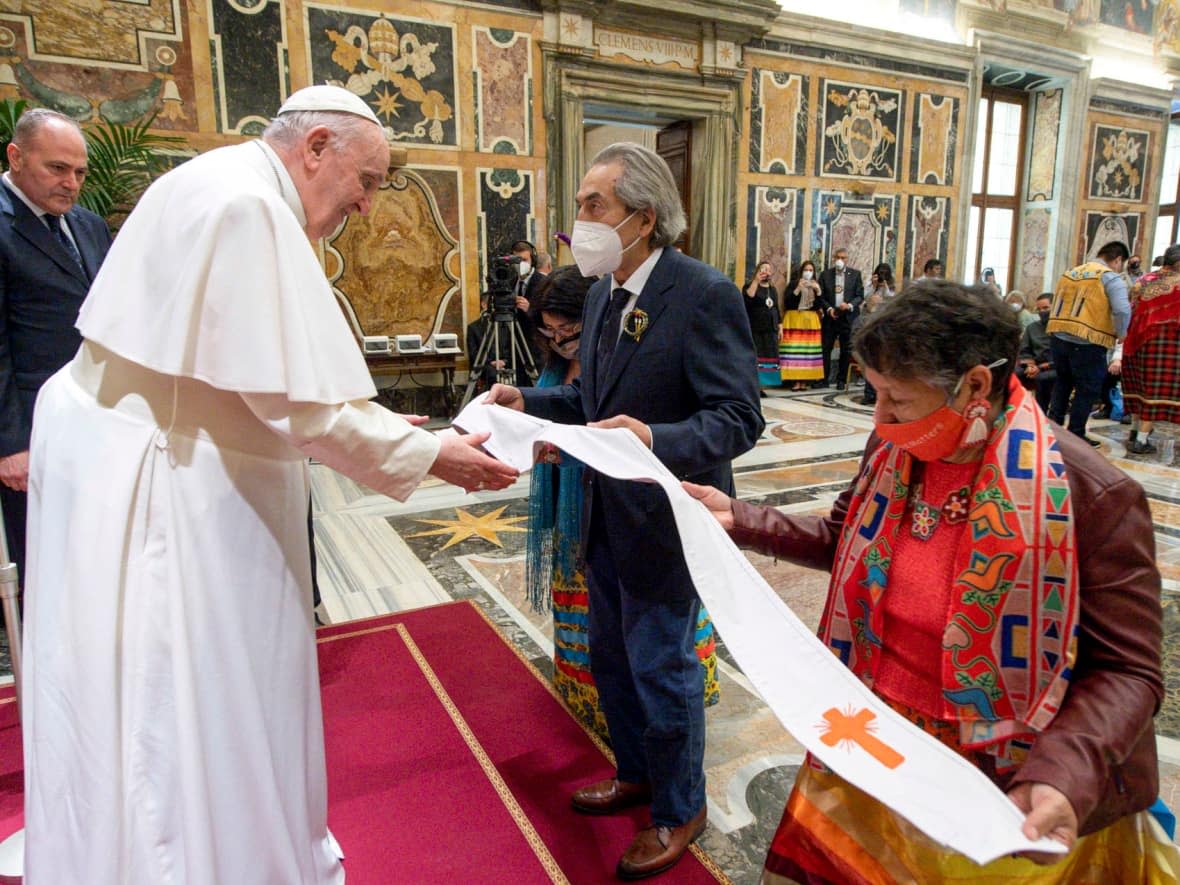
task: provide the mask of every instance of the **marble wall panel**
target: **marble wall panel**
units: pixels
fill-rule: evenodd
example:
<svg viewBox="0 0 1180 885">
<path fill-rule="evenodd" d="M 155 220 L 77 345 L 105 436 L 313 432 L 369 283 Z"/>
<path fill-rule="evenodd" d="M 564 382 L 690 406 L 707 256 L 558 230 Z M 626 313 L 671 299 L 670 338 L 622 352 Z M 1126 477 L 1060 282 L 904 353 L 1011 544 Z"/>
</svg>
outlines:
<svg viewBox="0 0 1180 885">
<path fill-rule="evenodd" d="M 1126 244 L 1132 254 L 1137 254 L 1140 248 L 1139 234 L 1143 218 L 1142 213 L 1135 212 L 1125 213 L 1107 213 L 1099 211 L 1086 211 L 1081 250 L 1083 260 L 1091 260 L 1104 245 L 1110 242 L 1120 241 Z"/>
<path fill-rule="evenodd" d="M 903 118 L 904 92 L 897 90 L 856 84 L 837 80 L 823 79 L 820 84 L 824 128 L 817 153 L 817 173 L 824 177 L 899 180 L 900 122 Z"/>
<path fill-rule="evenodd" d="M 808 77 L 789 73 L 755 68 L 752 73 L 751 86 L 750 138 L 750 171 L 795 175 L 804 174 L 804 168 L 808 135 Z"/>
<path fill-rule="evenodd" d="M 830 263 L 829 258 L 838 247 L 848 249 L 850 267 L 861 270 L 865 278 L 878 263 L 885 262 L 895 269 L 897 265 L 898 221 L 899 195 L 859 195 L 841 191 L 821 189 L 815 193 L 813 201 L 811 254 L 821 268 Z"/>
<path fill-rule="evenodd" d="M 455 169 L 404 169 L 398 169 L 377 193 L 369 217 L 352 216 L 326 243 L 325 266 L 330 280 L 350 305 L 364 335 L 420 334 L 425 338 L 431 331 L 442 307 L 459 300 L 451 297 L 459 288 L 459 172 Z M 462 332 L 461 310 L 446 311 L 441 331 Z"/>
<path fill-rule="evenodd" d="M 90 5 L 53 3 L 35 0 L 18 5 L 24 15 L 0 13 L 0 58 L 11 67 L 17 85 L 4 87 L 3 97 L 23 98 L 33 105 L 51 108 L 85 123 L 100 117 L 125 125 L 156 113 L 155 129 L 197 131 L 192 53 L 185 39 L 189 26 L 187 6 L 154 0 L 141 5 L 104 0 Z"/>
<path fill-rule="evenodd" d="M 905 265 L 898 274 L 908 281 L 921 276 L 926 260 L 937 258 L 945 263 L 947 259 L 949 231 L 951 215 L 951 201 L 949 197 L 914 196 L 910 198 Z"/>
<path fill-rule="evenodd" d="M 284 8 L 282 0 L 208 0 L 212 78 L 217 132 L 258 135 L 276 112 L 288 91 L 287 59 L 288 55 L 284 25 Z"/>
<path fill-rule="evenodd" d="M 1116 126 L 1097 124 L 1092 129 L 1091 153 L 1088 180 L 1089 199 L 1107 199 L 1135 202 L 1143 200 L 1147 161 L 1151 147 L 1151 132 Z"/>
<path fill-rule="evenodd" d="M 174 0 L 146 0 L 130 3 L 113 0 L 96 0 L 90 3 L 63 3 L 58 0 L 22 0 L 0 4 L 0 19 L 7 21 L 13 30 L 22 32 L 27 40 L 27 58 L 104 65 L 124 65 L 144 70 L 151 64 L 152 42 L 161 39 L 182 43 L 187 29 L 182 4 Z"/>
<path fill-rule="evenodd" d="M 536 243 L 537 224 L 534 212 L 534 174 L 516 169 L 478 169 L 478 247 L 480 251 L 480 281 L 486 280 L 488 256 L 509 254 L 513 242 L 523 239 Z"/>
<path fill-rule="evenodd" d="M 774 269 L 774 282 L 781 289 L 791 277 L 793 269 L 807 256 L 803 253 L 803 208 L 805 192 L 801 189 L 760 186 L 750 186 L 748 190 L 745 264 L 747 277 L 762 260 L 769 261 Z"/>
<path fill-rule="evenodd" d="M 527 155 L 532 153 L 532 45 L 529 35 L 509 30 L 478 26 L 473 28 L 473 70 L 475 105 L 475 126 L 476 150 L 495 153 Z"/>
<path fill-rule="evenodd" d="M 1052 287 L 1052 281 L 1045 280 L 1046 268 L 1046 259 L 1049 242 L 1052 214 L 1049 209 L 1032 208 L 1025 211 L 1020 239 L 1022 254 L 1018 277 L 1018 288 L 1028 296 L 1032 296 Z"/>
<path fill-rule="evenodd" d="M 1027 188 L 1027 196 L 1030 201 L 1053 199 L 1057 149 L 1060 124 L 1063 90 L 1057 89 L 1035 93 L 1030 157 Z"/>
<path fill-rule="evenodd" d="M 360 12 L 341 8 L 308 4 L 305 8 L 307 47 L 312 82 L 341 84 L 370 103 L 397 143 L 431 146 L 457 146 L 458 119 L 454 24 Z"/>
<path fill-rule="evenodd" d="M 911 135 L 911 161 L 910 182 L 919 184 L 954 185 L 954 162 L 956 151 L 959 111 L 959 101 L 956 97 L 923 93 L 918 93 L 915 99 L 916 103 Z"/>
</svg>

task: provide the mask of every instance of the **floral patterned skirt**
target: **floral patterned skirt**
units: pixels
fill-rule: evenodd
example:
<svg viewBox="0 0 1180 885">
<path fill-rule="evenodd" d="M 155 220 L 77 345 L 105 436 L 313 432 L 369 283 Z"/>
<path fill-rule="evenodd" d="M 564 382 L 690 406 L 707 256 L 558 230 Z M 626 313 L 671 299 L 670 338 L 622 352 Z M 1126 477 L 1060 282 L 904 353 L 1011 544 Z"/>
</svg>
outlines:
<svg viewBox="0 0 1180 885">
<path fill-rule="evenodd" d="M 580 722 L 609 742 L 608 728 L 598 700 L 598 694 L 590 669 L 590 654 L 588 638 L 588 594 L 584 574 L 578 570 L 569 581 L 555 580 L 552 590 L 553 596 L 555 687 L 566 704 Z M 710 706 L 719 702 L 720 694 L 716 671 L 717 661 L 713 623 L 702 606 L 696 632 L 695 647 L 701 664 L 705 705 Z"/>
</svg>

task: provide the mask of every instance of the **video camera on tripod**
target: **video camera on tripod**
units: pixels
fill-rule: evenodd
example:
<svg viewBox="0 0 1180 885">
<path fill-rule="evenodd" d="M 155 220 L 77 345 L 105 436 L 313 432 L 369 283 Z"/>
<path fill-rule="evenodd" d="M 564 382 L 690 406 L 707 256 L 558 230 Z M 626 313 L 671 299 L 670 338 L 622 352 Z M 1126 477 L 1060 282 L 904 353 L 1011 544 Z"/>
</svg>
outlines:
<svg viewBox="0 0 1180 885">
<path fill-rule="evenodd" d="M 535 382 L 538 374 L 530 345 L 517 317 L 516 294 L 520 276 L 519 266 L 522 259 L 517 254 L 491 257 L 487 275 L 487 306 L 482 315 L 484 329 L 480 342 L 471 358 L 467 388 L 461 406 L 467 406 L 481 378 L 500 383 L 518 385 L 522 383 L 522 369 L 530 384 Z"/>
<path fill-rule="evenodd" d="M 495 322 L 511 322 L 515 320 L 516 300 L 516 288 L 520 278 L 519 271 L 521 257 L 516 255 L 494 256 L 490 263 L 487 276 L 488 288 L 488 307 Z"/>
</svg>

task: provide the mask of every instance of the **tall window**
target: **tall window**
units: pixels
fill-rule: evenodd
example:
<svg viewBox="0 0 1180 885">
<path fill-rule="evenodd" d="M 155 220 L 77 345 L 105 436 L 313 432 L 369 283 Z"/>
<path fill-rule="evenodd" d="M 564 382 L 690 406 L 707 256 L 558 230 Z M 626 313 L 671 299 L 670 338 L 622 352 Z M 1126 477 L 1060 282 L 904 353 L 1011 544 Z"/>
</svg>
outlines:
<svg viewBox="0 0 1180 885">
<path fill-rule="evenodd" d="M 996 283 L 1006 292 L 1012 288 L 1015 269 L 1016 227 L 1019 215 L 1027 110 L 1027 93 L 985 87 L 980 99 L 971 206 L 963 278 L 968 283 L 980 281 L 983 269 L 992 268 Z"/>
<path fill-rule="evenodd" d="M 1173 115 L 1167 131 L 1167 137 L 1159 199 L 1160 203 L 1156 226 L 1153 252 L 1151 256 L 1144 255 L 1142 265 L 1145 270 L 1149 267 L 1152 257 L 1161 255 L 1168 246 L 1180 241 L 1180 233 L 1178 227 L 1180 200 L 1180 112 Z"/>
</svg>

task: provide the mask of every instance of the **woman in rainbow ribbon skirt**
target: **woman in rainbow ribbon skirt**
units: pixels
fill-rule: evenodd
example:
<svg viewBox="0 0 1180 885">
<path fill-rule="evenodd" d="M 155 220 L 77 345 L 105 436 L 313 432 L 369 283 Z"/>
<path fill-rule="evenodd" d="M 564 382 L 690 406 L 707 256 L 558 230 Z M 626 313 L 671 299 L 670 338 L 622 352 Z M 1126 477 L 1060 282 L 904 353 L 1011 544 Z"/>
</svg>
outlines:
<svg viewBox="0 0 1180 885">
<path fill-rule="evenodd" d="M 605 740 L 609 736 L 591 672 L 587 628 L 588 597 L 586 575 L 579 556 L 582 510 L 582 463 L 549 446 L 531 472 L 526 583 L 532 608 L 541 612 L 551 605 L 554 625 L 554 684 L 559 694 L 578 719 Z M 546 358 L 536 386 L 545 387 L 571 383 L 580 373 L 579 347 L 584 299 L 595 279 L 582 276 L 574 265 L 559 268 L 539 286 L 532 310 L 535 328 L 544 341 Z M 696 635 L 696 650 L 702 665 L 706 706 L 717 703 L 720 695 L 716 674 L 716 654 L 713 624 L 702 608 Z"/>
<path fill-rule="evenodd" d="M 784 383 L 791 382 L 793 391 L 804 390 L 823 381 L 823 366 L 820 315 L 815 304 L 820 291 L 813 261 L 806 260 L 798 267 L 784 293 L 784 311 L 779 349 L 780 376 Z"/>
<path fill-rule="evenodd" d="M 793 516 L 730 499 L 716 490 L 690 485 L 739 545 L 832 572 L 818 634 L 843 663 L 902 715 L 972 762 L 1025 813 L 1024 835 L 1052 837 L 1069 848 L 1068 854 L 1002 858 L 982 867 L 930 839 L 899 816 L 809 757 L 801 767 L 765 864 L 763 883 L 989 882 L 993 883 L 1172 882 L 1180 871 L 1180 855 L 1147 811 L 1158 793 L 1158 767 L 1152 719 L 1162 700 L 1160 587 L 1150 514 L 1142 487 L 1078 438 L 1053 426 L 1012 375 L 1020 336 L 1019 320 L 991 291 L 938 280 L 917 283 L 862 322 L 853 339 L 857 357 L 878 393 L 874 428 L 857 475 L 826 517 Z"/>
</svg>

